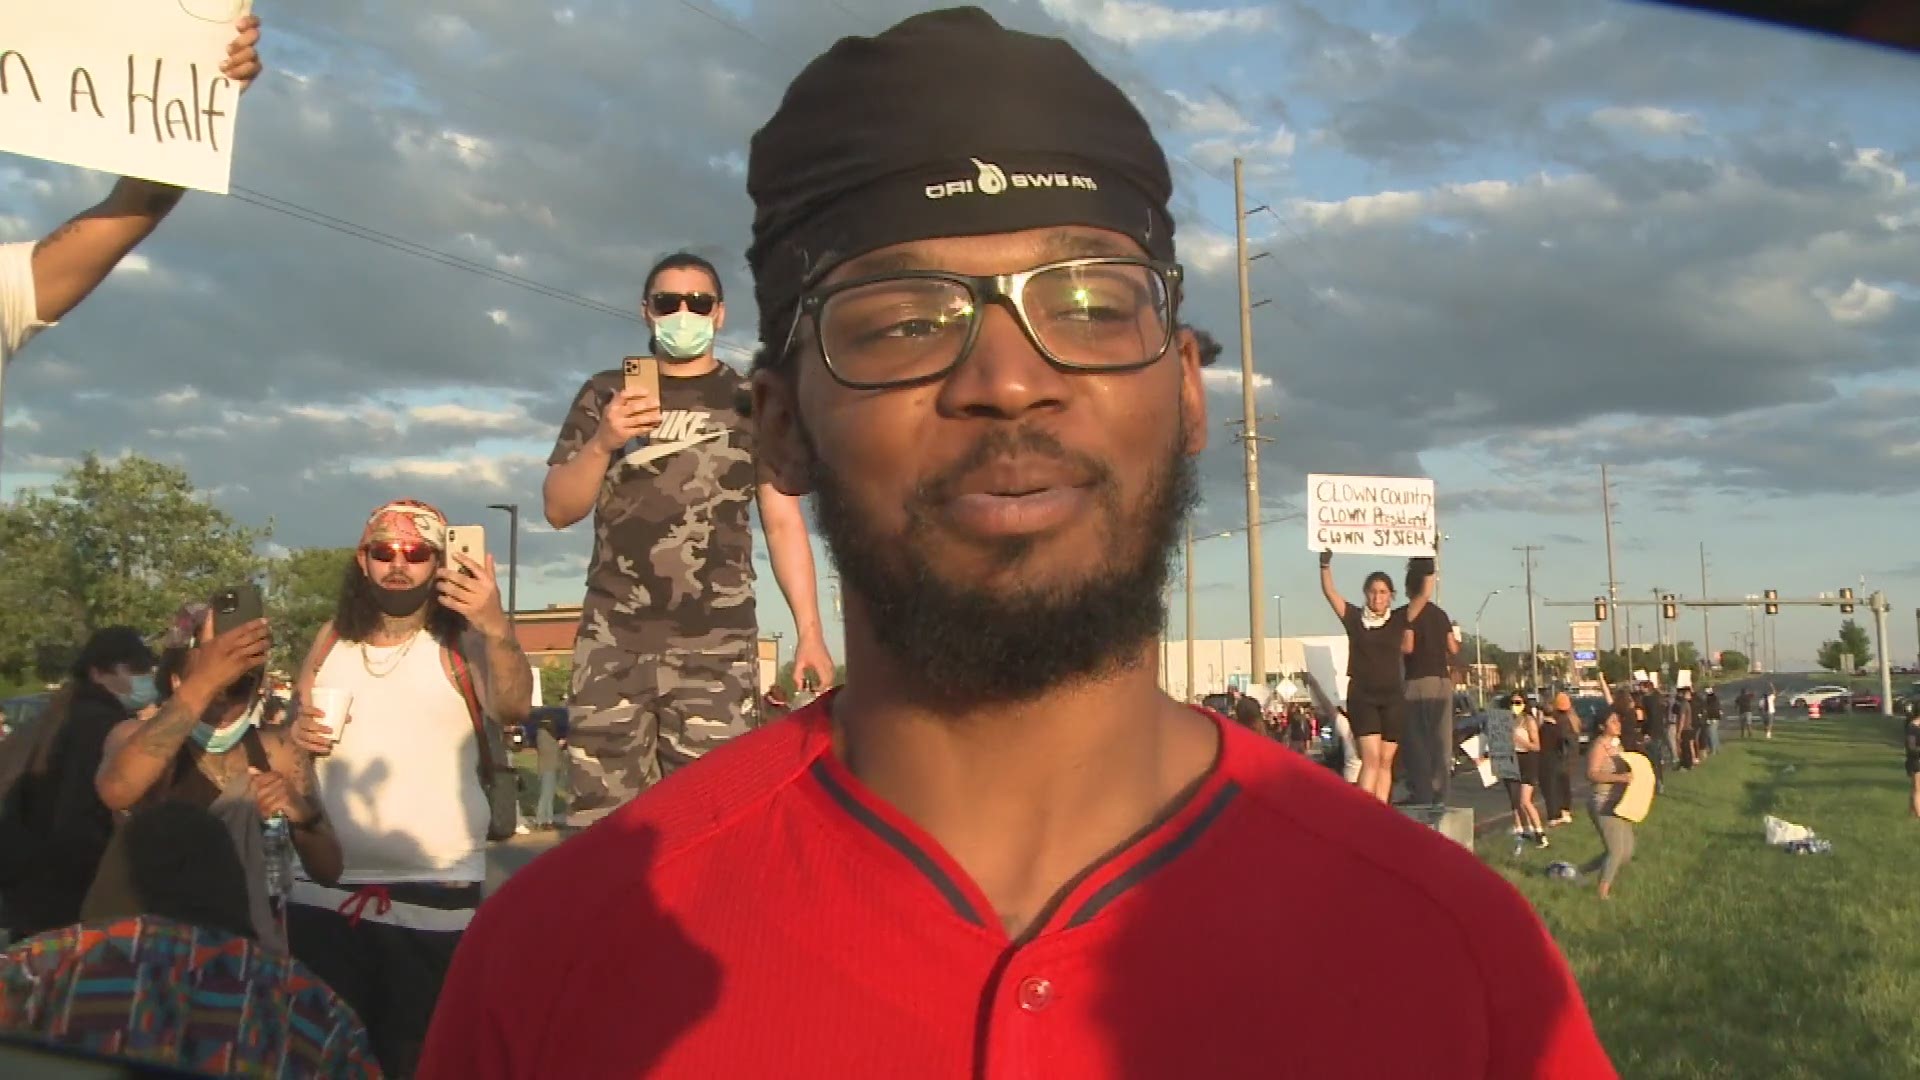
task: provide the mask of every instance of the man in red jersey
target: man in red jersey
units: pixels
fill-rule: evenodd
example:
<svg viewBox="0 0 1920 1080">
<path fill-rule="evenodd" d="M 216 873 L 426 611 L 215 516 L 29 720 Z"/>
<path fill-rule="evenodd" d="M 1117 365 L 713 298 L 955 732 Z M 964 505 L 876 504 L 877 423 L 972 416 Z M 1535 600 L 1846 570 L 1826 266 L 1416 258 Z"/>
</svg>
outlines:
<svg viewBox="0 0 1920 1080">
<path fill-rule="evenodd" d="M 1005 31 L 978 9 L 916 15 L 876 38 L 843 40 L 800 74 L 752 145 L 747 184 L 757 206 L 751 255 L 762 327 L 754 404 L 762 466 L 785 492 L 810 494 L 844 584 L 848 678 L 838 692 L 710 754 L 523 871 L 482 908 L 461 946 L 429 1039 L 422 1077 L 1093 1077 L 1250 1076 L 1588 1077 L 1613 1075 L 1562 958 L 1524 900 L 1467 852 L 1356 793 L 1277 743 L 1174 701 L 1157 689 L 1153 659 L 1169 556 L 1196 494 L 1194 461 L 1206 429 L 1199 348 L 1178 325 L 1168 166 L 1148 126 L 1124 95 L 1064 42 Z M 1309 996 L 1325 1020 L 1311 1041 L 1276 1017 Z M 1331 911 L 1342 931 L 1300 941 L 1298 914 Z M 541 1008 L 527 1012 L 525 987 L 541 986 Z"/>
</svg>

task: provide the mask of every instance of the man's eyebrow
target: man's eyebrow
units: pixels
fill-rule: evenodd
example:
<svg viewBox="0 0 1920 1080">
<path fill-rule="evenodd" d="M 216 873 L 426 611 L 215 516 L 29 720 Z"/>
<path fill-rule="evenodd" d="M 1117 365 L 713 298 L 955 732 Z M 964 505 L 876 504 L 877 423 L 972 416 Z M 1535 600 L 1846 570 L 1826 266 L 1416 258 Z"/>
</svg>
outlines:
<svg viewBox="0 0 1920 1080">
<path fill-rule="evenodd" d="M 1140 253 L 1121 241 L 1069 232 L 1058 232 L 1049 236 L 1043 243 L 1040 250 L 1041 262 L 1088 257 L 1135 257 Z M 861 277 L 885 275 L 907 271 L 946 269 L 915 250 L 908 249 L 874 254 L 857 258 L 846 264 L 847 275 Z"/>
</svg>

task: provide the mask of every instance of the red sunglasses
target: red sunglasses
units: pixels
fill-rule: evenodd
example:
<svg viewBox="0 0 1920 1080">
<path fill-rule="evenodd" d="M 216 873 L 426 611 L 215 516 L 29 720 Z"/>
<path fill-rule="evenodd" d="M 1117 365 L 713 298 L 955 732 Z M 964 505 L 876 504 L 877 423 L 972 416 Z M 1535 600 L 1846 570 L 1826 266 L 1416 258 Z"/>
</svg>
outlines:
<svg viewBox="0 0 1920 1080">
<path fill-rule="evenodd" d="M 375 542 L 364 549 L 371 560 L 381 563 L 391 563 L 403 558 L 410 564 L 423 564 L 434 559 L 438 553 L 431 546 L 417 543 L 396 544 L 391 542 Z"/>
</svg>

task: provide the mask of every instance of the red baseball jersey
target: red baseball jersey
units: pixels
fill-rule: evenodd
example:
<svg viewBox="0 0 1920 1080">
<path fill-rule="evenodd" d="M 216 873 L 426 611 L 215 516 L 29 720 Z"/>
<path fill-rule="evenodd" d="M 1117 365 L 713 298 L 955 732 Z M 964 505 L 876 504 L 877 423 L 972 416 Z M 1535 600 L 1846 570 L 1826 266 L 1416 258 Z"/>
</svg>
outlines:
<svg viewBox="0 0 1920 1080">
<path fill-rule="evenodd" d="M 444 984 L 419 1075 L 425 1080 L 626 1076 L 887 1078 L 1260 1077 L 1582 1078 L 1614 1076 L 1563 958 L 1525 900 L 1465 850 L 1348 787 L 1298 754 L 1215 716 L 1223 746 L 1212 772 L 1150 831 L 1082 876 L 1020 940 L 1009 939 L 982 893 L 924 831 L 866 789 L 832 753 L 826 699 L 714 752 L 531 864 L 479 909 Z"/>
</svg>

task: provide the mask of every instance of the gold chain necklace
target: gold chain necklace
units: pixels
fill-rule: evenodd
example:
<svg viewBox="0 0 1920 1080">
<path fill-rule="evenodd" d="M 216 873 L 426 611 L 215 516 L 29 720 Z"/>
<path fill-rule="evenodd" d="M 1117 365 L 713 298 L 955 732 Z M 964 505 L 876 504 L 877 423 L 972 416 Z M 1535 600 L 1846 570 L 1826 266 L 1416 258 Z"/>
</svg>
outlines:
<svg viewBox="0 0 1920 1080">
<path fill-rule="evenodd" d="M 386 677 L 399 668 L 420 636 L 420 631 L 416 631 L 401 644 L 393 658 L 380 669 L 376 669 L 368 651 L 368 645 L 364 642 L 360 643 L 360 651 L 363 667 L 368 674 L 377 679 Z"/>
</svg>

